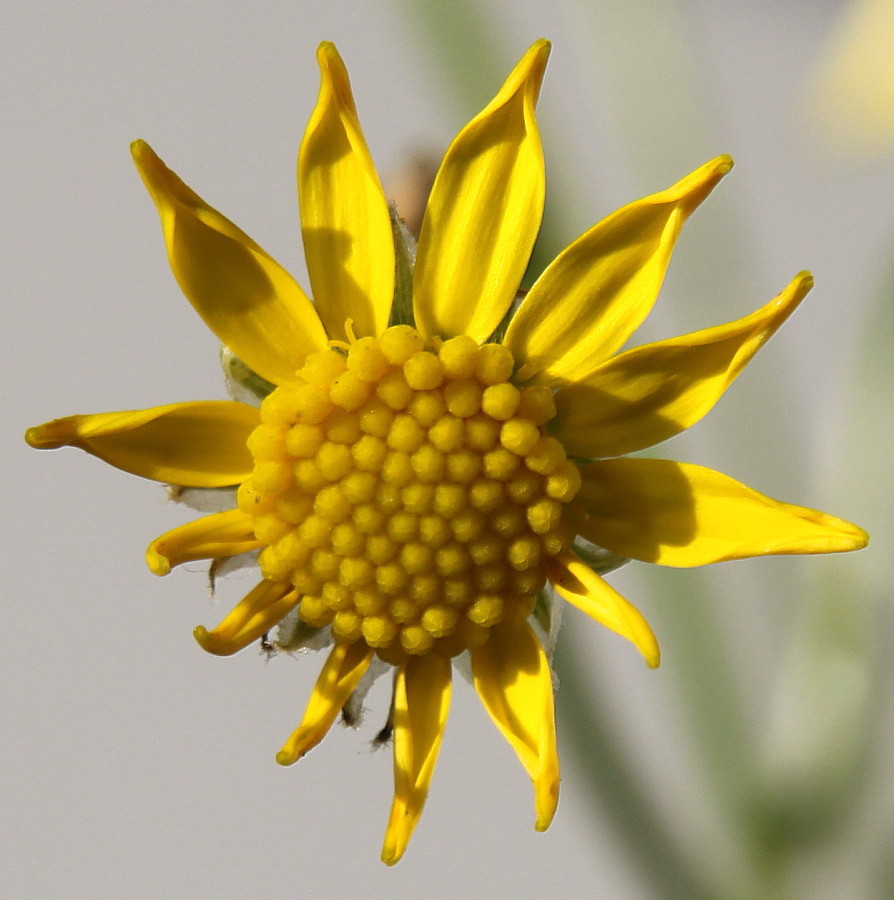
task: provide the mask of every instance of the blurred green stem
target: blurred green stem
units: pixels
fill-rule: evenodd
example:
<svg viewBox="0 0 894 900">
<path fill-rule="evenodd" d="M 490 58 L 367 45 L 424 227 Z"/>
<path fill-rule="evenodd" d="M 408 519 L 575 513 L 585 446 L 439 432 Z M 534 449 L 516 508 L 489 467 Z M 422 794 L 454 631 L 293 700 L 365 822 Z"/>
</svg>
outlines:
<svg viewBox="0 0 894 900">
<path fill-rule="evenodd" d="M 566 633 L 558 645 L 555 662 L 561 686 L 556 696 L 557 717 L 562 735 L 561 746 L 573 754 L 578 772 L 587 776 L 584 785 L 576 784 L 575 789 L 585 789 L 601 809 L 611 817 L 617 834 L 625 848 L 639 864 L 641 872 L 650 880 L 653 893 L 649 896 L 671 900 L 716 900 L 717 896 L 698 868 L 684 856 L 629 763 L 629 756 L 605 713 L 594 700 L 592 682 L 585 667 L 580 666 L 571 635 Z"/>
<path fill-rule="evenodd" d="M 892 669 L 890 654 L 892 556 L 885 542 L 894 504 L 890 449 L 894 442 L 890 395 L 894 377 L 894 321 L 890 300 L 894 286 L 894 266 L 886 260 L 887 270 L 881 278 L 873 312 L 866 320 L 865 337 L 850 373 L 848 415 L 842 419 L 825 472 L 818 477 L 834 508 L 874 533 L 875 542 L 859 554 L 802 562 L 808 573 L 801 617 L 791 648 L 788 670 L 778 692 L 777 727 L 763 761 L 762 782 L 754 804 L 755 852 L 765 860 L 784 846 L 790 860 L 839 845 L 861 811 L 876 800 L 866 789 L 884 719 Z M 879 872 L 889 866 L 894 827 L 872 829 Z"/>
</svg>

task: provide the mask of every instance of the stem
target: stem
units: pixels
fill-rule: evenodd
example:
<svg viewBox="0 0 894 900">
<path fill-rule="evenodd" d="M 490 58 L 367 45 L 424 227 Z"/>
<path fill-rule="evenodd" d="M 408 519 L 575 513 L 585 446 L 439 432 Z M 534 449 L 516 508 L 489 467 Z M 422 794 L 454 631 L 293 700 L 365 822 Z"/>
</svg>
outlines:
<svg viewBox="0 0 894 900">
<path fill-rule="evenodd" d="M 637 774 L 628 763 L 625 749 L 610 725 L 609 718 L 593 701 L 592 686 L 574 660 L 576 656 L 570 631 L 565 631 L 554 662 L 562 685 L 556 696 L 558 723 L 564 734 L 562 741 L 575 757 L 579 772 L 587 780 L 580 786 L 610 815 L 618 837 L 632 858 L 639 862 L 641 871 L 652 883 L 653 897 L 669 900 L 716 900 L 717 895 L 672 839 L 650 799 L 640 786 Z"/>
</svg>

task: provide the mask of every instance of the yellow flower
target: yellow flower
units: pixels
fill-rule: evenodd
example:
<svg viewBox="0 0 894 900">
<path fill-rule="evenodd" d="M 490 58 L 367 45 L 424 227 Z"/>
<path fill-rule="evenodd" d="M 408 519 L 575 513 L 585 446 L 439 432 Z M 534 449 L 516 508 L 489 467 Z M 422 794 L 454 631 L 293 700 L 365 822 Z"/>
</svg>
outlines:
<svg viewBox="0 0 894 900">
<path fill-rule="evenodd" d="M 428 203 L 412 271 L 405 238 L 392 218 L 360 127 L 345 67 L 331 43 L 318 49 L 323 84 L 298 156 L 298 177 L 303 239 L 314 302 L 263 249 L 184 184 L 142 141 L 133 145 L 135 161 L 160 214 L 172 270 L 190 302 L 224 344 L 229 374 L 263 400 L 259 407 L 236 401 L 177 403 L 147 410 L 66 417 L 27 431 L 33 447 L 77 446 L 126 471 L 185 489 L 221 489 L 230 506 L 161 536 L 148 547 L 148 566 L 158 575 L 191 560 L 225 561 L 256 553 L 262 580 L 215 629 L 196 628 L 197 641 L 212 654 L 233 654 L 280 625 L 277 647 L 290 649 L 327 639 L 333 644 L 302 720 L 276 758 L 290 765 L 316 745 L 372 672 L 391 666 L 396 670 L 393 709 L 395 794 L 382 856 L 391 865 L 401 857 L 424 805 L 449 709 L 453 656 L 469 651 L 473 683 L 490 717 L 514 749 L 534 784 L 537 830 L 548 828 L 556 808 L 559 780 L 550 667 L 538 627 L 548 619 L 548 583 L 562 597 L 635 644 L 651 667 L 659 664 L 658 643 L 641 614 L 599 576 L 627 558 L 673 566 L 690 566 L 755 555 L 846 551 L 866 545 L 861 529 L 824 513 L 775 501 L 709 468 L 663 460 L 619 457 L 667 439 L 698 421 L 809 291 L 813 279 L 802 273 L 771 303 L 735 322 L 617 354 L 654 303 L 682 223 L 733 165 L 727 156 L 712 160 L 670 188 L 619 209 L 576 240 L 544 271 L 506 326 L 541 221 L 545 172 L 534 109 L 550 46 L 540 40 L 528 50 L 492 102 L 461 131 L 445 154 Z"/>
</svg>

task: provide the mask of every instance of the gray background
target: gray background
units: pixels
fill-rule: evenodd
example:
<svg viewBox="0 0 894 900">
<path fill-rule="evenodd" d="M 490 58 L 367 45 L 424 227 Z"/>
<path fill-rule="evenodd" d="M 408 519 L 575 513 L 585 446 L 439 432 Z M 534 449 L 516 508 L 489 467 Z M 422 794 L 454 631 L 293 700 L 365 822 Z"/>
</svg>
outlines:
<svg viewBox="0 0 894 900">
<path fill-rule="evenodd" d="M 380 2 L 39 2 L 7 12 L 3 32 L 2 223 L 4 542 L 2 721 L 0 884 L 10 897 L 440 897 L 648 896 L 647 886 L 565 758 L 561 808 L 549 833 L 534 834 L 530 783 L 467 685 L 459 682 L 427 810 L 403 863 L 389 871 L 377 861 L 392 791 L 390 753 L 367 746 L 389 701 L 383 685 L 370 697 L 370 722 L 359 734 L 336 727 L 321 747 L 291 770 L 272 759 L 299 717 L 323 657 L 260 659 L 252 649 L 226 661 L 204 655 L 190 636 L 195 624 L 213 625 L 253 583 L 250 574 L 235 574 L 211 604 L 199 566 L 155 580 L 142 563 L 148 540 L 190 517 L 154 487 L 72 451 L 37 455 L 20 441 L 25 426 L 59 416 L 223 396 L 214 340 L 182 298 L 166 264 L 156 214 L 129 160 L 128 142 L 143 136 L 185 180 L 303 280 L 294 184 L 294 154 L 319 86 L 313 51 L 321 39 L 334 39 L 347 63 L 372 154 L 386 176 L 416 147 L 439 150 L 485 101 L 531 40 L 544 35 L 555 42 L 540 105 L 547 161 L 550 234 L 566 242 L 621 203 L 665 186 L 716 153 L 730 152 L 739 165 L 687 230 L 659 309 L 641 337 L 653 339 L 739 317 L 769 299 L 801 268 L 813 268 L 819 288 L 710 418 L 666 453 L 710 465 L 777 496 L 888 529 L 891 509 L 881 510 L 837 481 L 848 434 L 856 368 L 890 256 L 892 156 L 848 153 L 810 119 L 809 90 L 840 5 L 830 2 L 566 3 L 501 0 L 477 5 L 493 18 L 493 81 L 473 101 L 454 98 L 438 40 L 418 14 L 439 4 Z M 591 669 L 594 689 L 641 761 L 644 781 L 686 846 L 705 853 L 708 866 L 733 865 L 686 742 L 675 687 L 676 655 L 653 674 L 614 636 L 569 613 L 565 651 L 574 666 Z M 767 730 L 805 563 L 771 560 L 720 567 L 709 576 L 756 734 Z M 890 778 L 876 764 L 874 806 L 849 831 L 853 845 L 812 896 L 859 884 L 866 835 L 891 818 Z M 692 573 L 674 573 L 662 590 L 631 567 L 613 579 L 658 626 L 669 608 L 683 616 Z"/>
</svg>

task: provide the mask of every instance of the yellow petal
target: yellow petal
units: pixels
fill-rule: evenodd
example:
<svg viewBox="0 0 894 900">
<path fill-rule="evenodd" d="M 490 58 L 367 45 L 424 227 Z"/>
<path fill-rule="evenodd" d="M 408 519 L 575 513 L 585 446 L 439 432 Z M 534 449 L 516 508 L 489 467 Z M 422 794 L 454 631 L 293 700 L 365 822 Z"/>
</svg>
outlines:
<svg viewBox="0 0 894 900">
<path fill-rule="evenodd" d="M 417 325 L 426 336 L 437 335 L 447 338 L 464 333 L 483 343 L 499 324 L 515 296 L 540 226 L 544 194 L 544 168 L 542 150 L 534 109 L 549 52 L 549 43 L 540 39 L 528 50 L 493 101 L 459 133 L 447 152 L 435 180 L 422 225 L 414 274 L 414 300 Z"/>
<path fill-rule="evenodd" d="M 337 643 L 331 652 L 318 678 L 301 723 L 278 753 L 276 759 L 280 765 L 292 765 L 322 740 L 350 695 L 356 688 L 370 664 L 374 651 L 361 641 L 350 644 Z"/>
<path fill-rule="evenodd" d="M 312 305 L 294 279 L 244 232 L 210 206 L 169 170 L 144 141 L 135 141 L 131 148 L 138 170 L 159 211 L 171 267 L 186 297 L 216 336 L 252 370 L 273 383 L 293 382 L 307 355 L 327 347 L 327 336 Z"/>
<path fill-rule="evenodd" d="M 617 350 L 648 315 L 658 295 L 682 224 L 732 166 L 732 159 L 723 155 L 706 164 L 670 188 L 623 207 L 593 227 L 559 255 L 533 285 L 510 324 L 503 341 L 518 359 L 525 360 L 524 373 L 529 377 L 538 373 L 547 381 L 559 384 L 578 380 Z"/>
<path fill-rule="evenodd" d="M 619 555 L 669 566 L 690 567 L 732 559 L 779 554 L 841 552 L 863 548 L 869 536 L 855 525 L 821 512 L 776 501 L 716 471 L 694 465 L 658 459 L 615 459 L 595 462 L 582 467 L 583 485 L 572 506 L 580 517 L 577 527 L 584 538 Z"/>
<path fill-rule="evenodd" d="M 813 278 L 802 272 L 778 297 L 750 315 L 732 323 L 640 347 L 610 359 L 585 378 L 556 393 L 558 413 L 551 426 L 569 454 L 587 458 L 622 455 L 651 446 L 685 430 L 701 419 L 715 404 L 753 356 L 791 314 L 813 285 Z"/>
<path fill-rule="evenodd" d="M 549 579 L 558 594 L 601 624 L 632 642 L 641 653 L 650 667 L 655 669 L 660 663 L 660 650 L 657 640 L 648 623 L 636 608 L 583 562 L 572 555 L 566 554 L 549 561 L 548 566 Z"/>
<path fill-rule="evenodd" d="M 124 471 L 149 479 L 189 487 L 223 487 L 240 483 L 251 475 L 253 462 L 246 445 L 247 438 L 260 422 L 258 409 L 228 400 L 173 404 L 141 410 L 69 416 L 29 429 L 24 437 L 31 446 L 40 449 L 53 449 L 65 446 L 77 447 Z"/>
<path fill-rule="evenodd" d="M 167 532 L 152 542 L 146 552 L 147 565 L 154 574 L 162 576 L 168 574 L 172 568 L 190 561 L 229 557 L 261 548 L 261 543 L 256 539 L 253 528 L 253 518 L 237 509 L 205 516 Z"/>
<path fill-rule="evenodd" d="M 298 159 L 299 196 L 305 254 L 315 304 L 330 337 L 345 340 L 345 320 L 351 317 L 356 336 L 378 335 L 387 327 L 394 289 L 394 251 L 388 206 L 358 119 L 347 71 L 335 47 L 327 42 L 320 45 L 317 56 L 321 71 L 321 85 L 317 104 L 308 124 Z"/>
<path fill-rule="evenodd" d="M 234 654 L 259 638 L 282 620 L 298 602 L 298 594 L 289 583 L 273 582 L 265 580 L 257 585 L 223 620 L 216 628 L 209 632 L 201 625 L 194 630 L 194 636 L 203 649 L 215 655 L 226 656 Z"/>
<path fill-rule="evenodd" d="M 394 768 L 395 792 L 382 852 L 382 861 L 393 866 L 403 855 L 424 807 L 441 744 L 450 704 L 451 688 L 451 662 L 434 654 L 412 657 L 398 671 L 394 696 Z"/>
<path fill-rule="evenodd" d="M 552 678 L 549 665 L 540 643 L 525 621 L 507 621 L 493 627 L 486 643 L 471 650 L 472 671 L 475 688 L 493 722 L 513 748 L 533 783 L 535 792 L 536 829 L 541 832 L 548 828 L 553 818 L 558 800 L 559 782 L 559 766 L 556 747 Z"/>
</svg>

